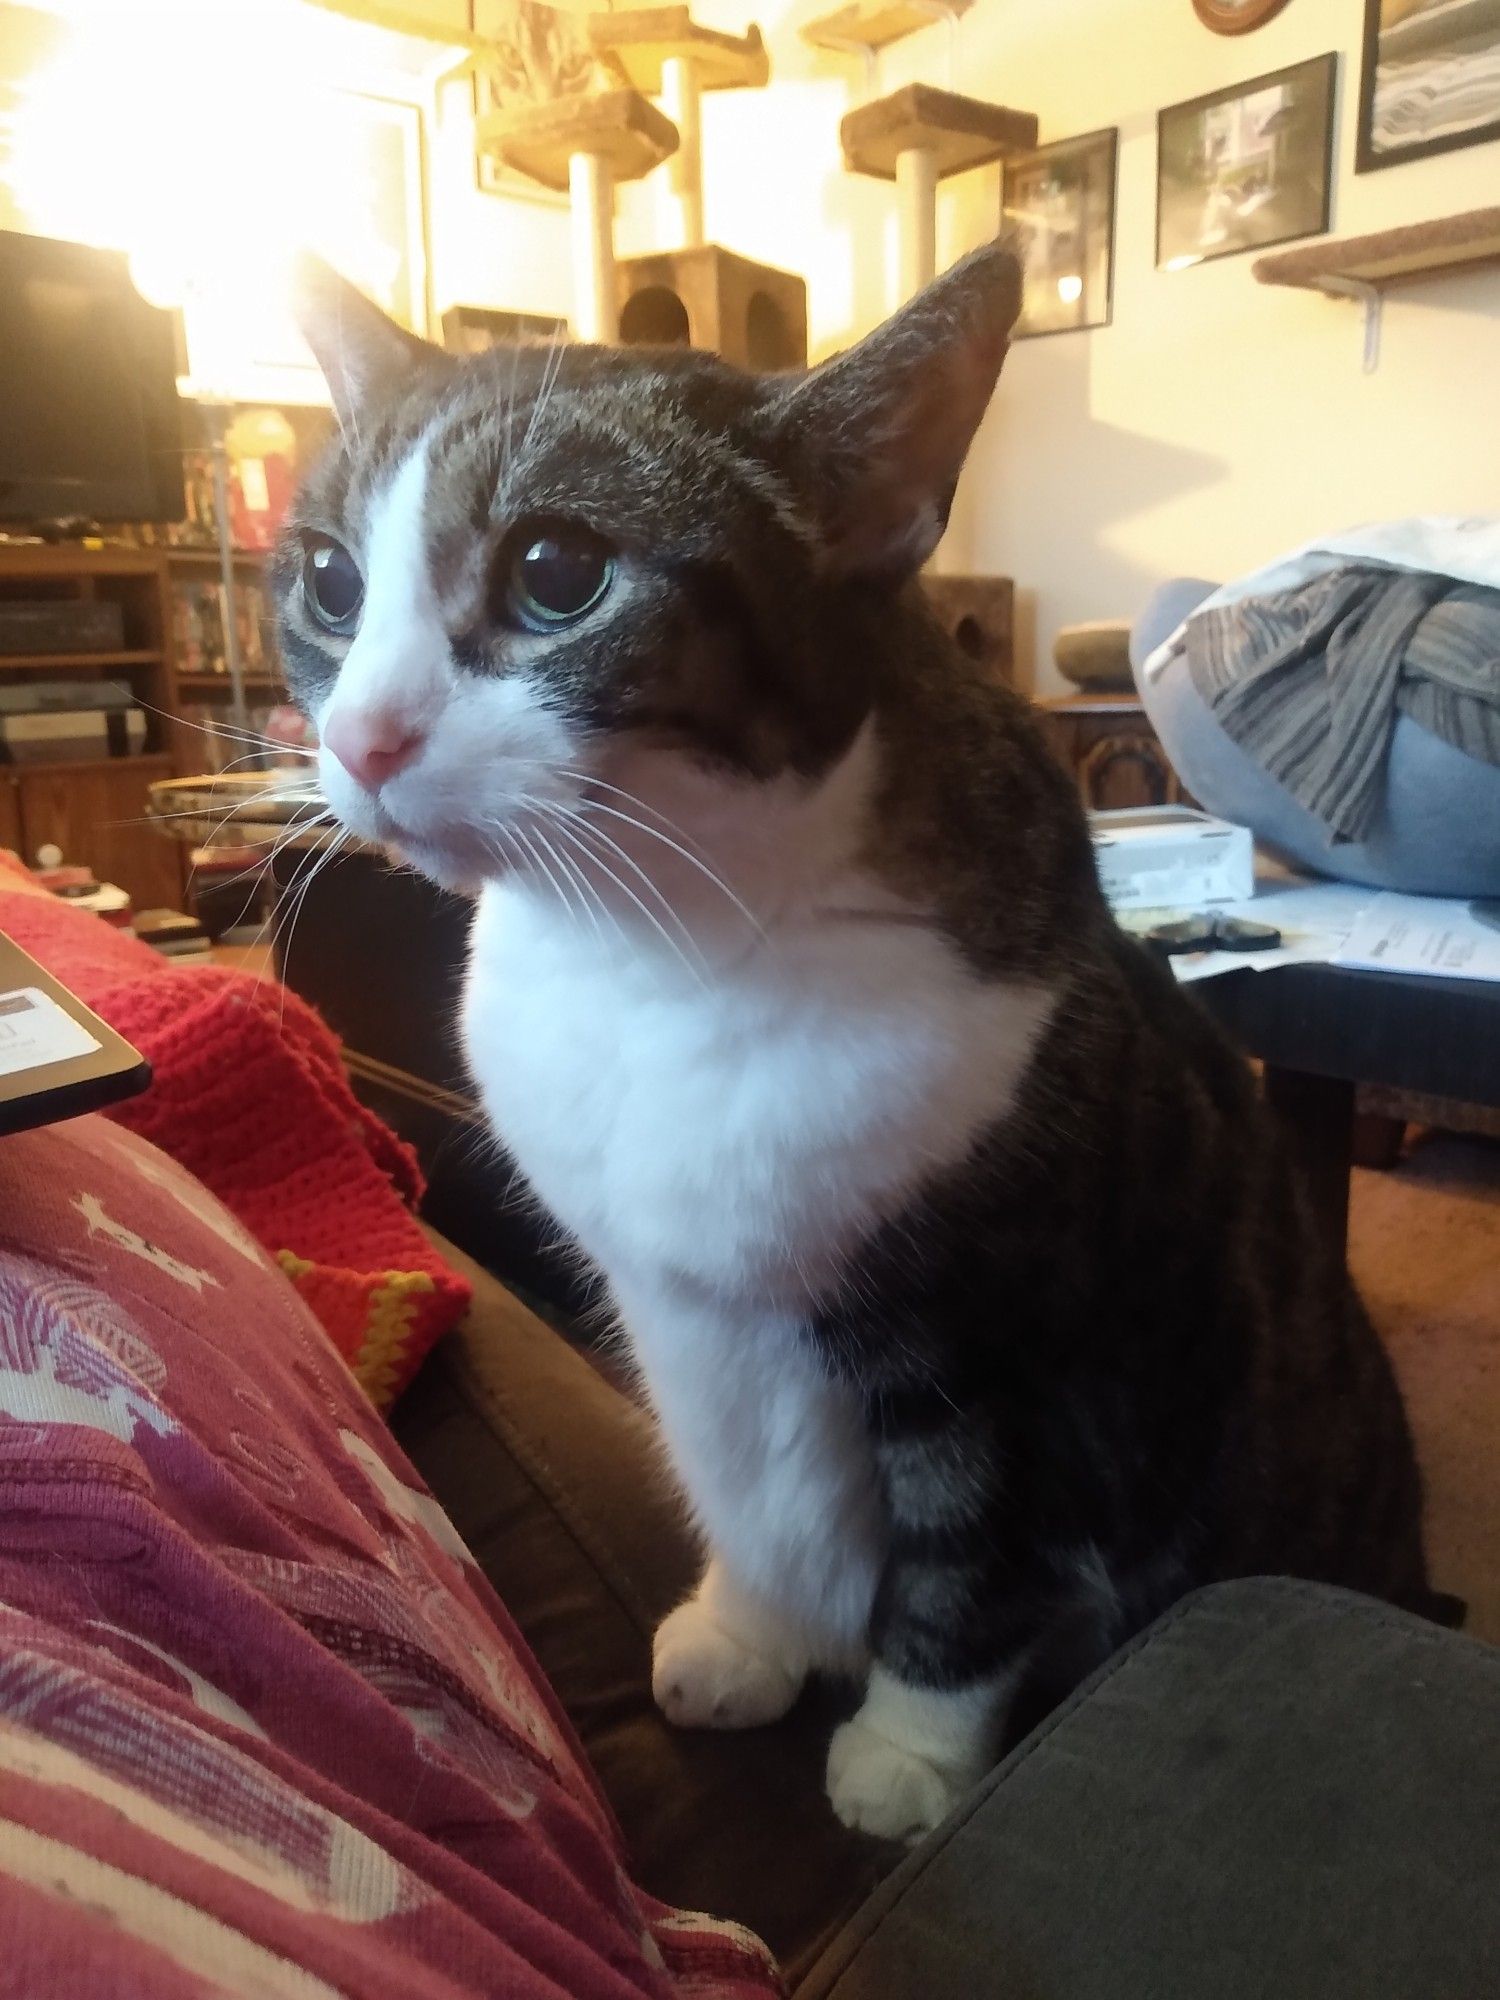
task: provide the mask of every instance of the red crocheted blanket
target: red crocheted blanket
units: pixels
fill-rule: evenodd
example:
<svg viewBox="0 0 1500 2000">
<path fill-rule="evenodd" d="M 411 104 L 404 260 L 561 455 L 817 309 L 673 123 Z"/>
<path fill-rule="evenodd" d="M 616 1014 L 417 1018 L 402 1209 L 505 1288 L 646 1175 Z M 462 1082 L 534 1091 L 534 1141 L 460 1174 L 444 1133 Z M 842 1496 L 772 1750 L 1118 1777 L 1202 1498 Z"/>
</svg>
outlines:
<svg viewBox="0 0 1500 2000">
<path fill-rule="evenodd" d="M 285 1269 L 378 1408 L 386 1409 L 413 1375 L 424 1353 L 462 1316 L 472 1290 L 434 1251 L 414 1219 L 423 1184 L 414 1152 L 356 1100 L 346 1080 L 336 1039 L 318 1014 L 278 982 L 210 965 L 173 965 L 136 939 L 39 889 L 18 865 L 0 857 L 0 927 L 143 1053 L 155 1071 L 149 1091 L 110 1114 L 146 1137 L 199 1178 Z"/>
</svg>

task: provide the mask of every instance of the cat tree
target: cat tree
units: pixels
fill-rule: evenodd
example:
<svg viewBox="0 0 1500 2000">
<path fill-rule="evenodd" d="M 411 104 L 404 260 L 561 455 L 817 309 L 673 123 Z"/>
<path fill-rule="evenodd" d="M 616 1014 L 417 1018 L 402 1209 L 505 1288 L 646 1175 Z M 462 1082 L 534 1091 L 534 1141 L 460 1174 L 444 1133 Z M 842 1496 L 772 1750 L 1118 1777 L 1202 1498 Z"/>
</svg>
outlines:
<svg viewBox="0 0 1500 2000">
<path fill-rule="evenodd" d="M 1039 136 L 1036 116 L 918 82 L 860 105 L 844 116 L 839 133 L 847 170 L 894 182 L 897 188 L 901 299 L 913 295 L 936 276 L 936 192 L 939 181 L 1035 148 Z M 957 27 L 973 0 L 854 0 L 802 27 L 802 37 L 815 48 L 863 58 L 868 89 L 877 89 L 880 51 L 941 19 L 947 25 L 947 64 L 950 84 L 957 68 Z M 928 571 L 921 580 L 949 636 L 987 673 L 1007 681 L 1012 673 L 1014 592 L 1010 578 Z"/>
<path fill-rule="evenodd" d="M 641 9 L 590 16 L 588 27 L 592 51 L 629 86 L 662 100 L 663 110 L 676 126 L 681 140 L 668 172 L 679 249 L 692 249 L 704 244 L 701 139 L 701 96 L 705 91 L 764 87 L 770 79 L 769 61 L 757 26 L 738 37 L 695 24 L 686 5 Z"/>
<path fill-rule="evenodd" d="M 616 182 L 642 178 L 676 151 L 680 135 L 670 120 L 636 89 L 620 89 L 492 112 L 479 121 L 476 137 L 481 148 L 495 152 L 508 166 L 543 185 L 570 195 L 574 269 L 574 330 L 585 341 L 613 342 L 619 335 L 619 294 L 613 243 L 613 193 Z"/>
<path fill-rule="evenodd" d="M 839 134 L 846 169 L 897 183 L 901 297 L 909 297 L 936 276 L 935 225 L 937 184 L 942 180 L 1035 148 L 1038 135 L 1037 116 L 917 83 L 857 108 L 843 118 Z"/>
<path fill-rule="evenodd" d="M 740 36 L 723 33 L 695 23 L 686 4 L 591 15 L 590 42 L 597 56 L 626 82 L 659 96 L 681 132 L 682 143 L 669 168 L 673 246 L 620 263 L 620 337 L 627 343 L 684 343 L 710 349 L 744 366 L 773 369 L 802 365 L 806 358 L 806 287 L 802 278 L 729 252 L 705 241 L 700 132 L 700 100 L 704 91 L 763 87 L 770 79 L 769 63 L 758 27 Z"/>
<path fill-rule="evenodd" d="M 762 87 L 769 79 L 769 63 L 758 28 L 734 36 L 696 24 L 686 4 L 594 15 L 587 22 L 591 48 L 599 63 L 621 80 L 619 89 L 492 113 L 479 121 L 477 143 L 519 172 L 571 195 L 576 277 L 575 331 L 583 340 L 703 346 L 747 366 L 771 369 L 802 365 L 806 358 L 806 287 L 802 278 L 733 254 L 704 240 L 700 106 L 705 91 Z M 611 198 L 615 181 L 639 178 L 670 159 L 674 247 L 615 263 Z M 665 112 L 649 102 L 660 94 Z"/>
</svg>

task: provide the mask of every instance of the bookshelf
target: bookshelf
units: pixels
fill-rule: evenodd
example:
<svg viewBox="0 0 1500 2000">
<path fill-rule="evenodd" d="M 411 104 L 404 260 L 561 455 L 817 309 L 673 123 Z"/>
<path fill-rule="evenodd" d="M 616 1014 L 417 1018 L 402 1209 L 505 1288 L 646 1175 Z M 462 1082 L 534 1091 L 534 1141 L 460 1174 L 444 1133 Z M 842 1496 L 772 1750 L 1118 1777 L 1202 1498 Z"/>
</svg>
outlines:
<svg viewBox="0 0 1500 2000">
<path fill-rule="evenodd" d="M 0 841 L 34 864 L 39 848 L 51 843 L 126 890 L 138 908 L 183 906 L 185 850 L 147 822 L 148 787 L 161 777 L 200 773 L 241 756 L 241 743 L 204 734 L 226 718 L 231 683 L 213 646 L 214 621 L 224 619 L 218 555 L 212 550 L 91 544 L 57 545 L 0 541 L 0 600 L 106 600 L 117 606 L 124 645 L 112 650 L 0 656 L 0 685 L 17 681 L 113 679 L 127 684 L 147 720 L 144 750 L 131 755 L 0 764 Z M 242 549 L 234 556 L 235 602 L 229 613 L 253 628 L 253 643 L 244 650 L 252 727 L 284 696 L 264 588 L 264 556 Z"/>
</svg>

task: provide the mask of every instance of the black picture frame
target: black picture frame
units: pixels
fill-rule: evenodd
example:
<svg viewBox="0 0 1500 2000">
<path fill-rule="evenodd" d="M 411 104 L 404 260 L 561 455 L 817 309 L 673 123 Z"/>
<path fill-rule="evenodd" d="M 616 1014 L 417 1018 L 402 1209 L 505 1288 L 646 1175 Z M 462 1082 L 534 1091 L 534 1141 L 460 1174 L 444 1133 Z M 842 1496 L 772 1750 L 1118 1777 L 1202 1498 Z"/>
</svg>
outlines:
<svg viewBox="0 0 1500 2000">
<path fill-rule="evenodd" d="M 1374 141 L 1376 97 L 1381 61 L 1381 0 L 1366 0 L 1359 93 L 1355 171 L 1362 174 L 1500 139 L 1500 88 L 1497 92 L 1496 116 L 1475 126 L 1400 145 L 1377 148 Z M 1455 0 L 1455 7 L 1444 7 L 1438 16 L 1419 14 L 1410 17 L 1393 31 L 1412 47 L 1413 59 L 1433 42 L 1432 30 L 1459 27 L 1473 0 Z M 1495 53 L 1500 60 L 1500 16 L 1495 17 Z"/>
<path fill-rule="evenodd" d="M 1339 57 L 1332 51 L 1159 110 L 1157 125 L 1156 267 L 1174 268 L 1250 252 L 1327 233 L 1331 225 L 1333 170 L 1335 151 L 1335 98 Z M 1173 122 L 1193 120 L 1220 106 L 1251 98 L 1296 79 L 1306 79 L 1323 123 L 1311 156 L 1318 178 L 1306 220 L 1268 234 L 1241 229 L 1228 231 L 1222 244 L 1210 246 L 1201 237 L 1192 250 L 1165 254 L 1164 225 L 1167 204 L 1166 165 L 1174 141 Z"/>
<path fill-rule="evenodd" d="M 1103 179 L 1108 198 L 1101 227 L 1104 267 L 1102 308 L 1091 316 L 1060 325 L 1027 325 L 1027 296 L 1033 285 L 1029 268 L 1023 295 L 1022 315 L 1012 332 L 1015 339 L 1046 338 L 1065 333 L 1100 330 L 1113 324 L 1116 225 L 1118 206 L 1119 127 L 1108 127 L 1049 143 L 1006 160 L 1002 176 L 1001 219 L 1002 229 L 1024 231 L 1017 202 L 1018 185 L 1025 173 L 1049 158 L 1058 158 L 1070 155 L 1081 158 L 1096 152 L 1105 156 Z"/>
</svg>

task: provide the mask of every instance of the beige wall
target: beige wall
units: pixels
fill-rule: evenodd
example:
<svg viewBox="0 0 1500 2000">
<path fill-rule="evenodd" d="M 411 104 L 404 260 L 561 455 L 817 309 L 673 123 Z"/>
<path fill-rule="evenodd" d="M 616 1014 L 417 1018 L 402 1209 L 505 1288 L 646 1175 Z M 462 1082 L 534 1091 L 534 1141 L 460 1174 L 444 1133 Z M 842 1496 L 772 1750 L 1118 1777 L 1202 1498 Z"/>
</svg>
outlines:
<svg viewBox="0 0 1500 2000">
<path fill-rule="evenodd" d="M 1341 52 L 1333 229 L 1351 234 L 1500 201 L 1500 144 L 1358 176 L 1352 173 L 1362 0 L 1295 0 L 1273 24 L 1244 38 L 1217 38 L 1197 23 L 1188 0 L 980 0 L 960 26 L 951 80 L 944 29 L 925 30 L 883 58 L 880 90 L 917 78 L 1037 111 L 1044 141 L 1118 123 L 1121 139 L 1114 326 L 1017 344 L 977 445 L 941 559 L 945 567 L 1011 573 L 1022 594 L 1023 673 L 1039 660 L 1038 686 L 1051 689 L 1050 638 L 1060 623 L 1136 612 L 1153 583 L 1172 574 L 1233 575 L 1310 535 L 1361 520 L 1416 512 L 1500 510 L 1500 270 L 1447 278 L 1398 294 L 1387 310 L 1381 371 L 1362 374 L 1356 308 L 1253 283 L 1246 255 L 1166 274 L 1153 266 L 1157 108 L 1328 50 Z M 866 329 L 894 299 L 893 191 L 840 171 L 838 119 L 865 88 L 858 64 L 806 50 L 794 28 L 824 8 L 815 0 L 788 8 L 709 0 L 699 10 L 726 28 L 759 18 L 773 50 L 771 88 L 710 98 L 705 109 L 706 217 L 710 238 L 808 276 L 814 345 L 821 352 Z M 946 262 L 996 228 L 999 173 L 984 169 L 947 185 L 940 196 L 939 259 Z M 655 222 L 634 190 L 621 241 L 645 248 Z"/>
</svg>

